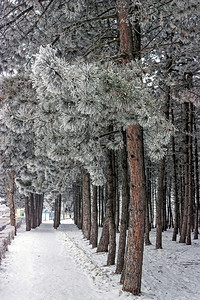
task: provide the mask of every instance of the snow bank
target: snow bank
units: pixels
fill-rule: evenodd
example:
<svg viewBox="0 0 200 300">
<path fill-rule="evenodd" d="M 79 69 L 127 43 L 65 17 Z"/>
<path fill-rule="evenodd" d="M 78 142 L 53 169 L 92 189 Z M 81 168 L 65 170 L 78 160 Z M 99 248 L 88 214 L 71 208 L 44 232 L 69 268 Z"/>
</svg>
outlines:
<svg viewBox="0 0 200 300">
<path fill-rule="evenodd" d="M 152 245 L 144 247 L 144 255 L 142 285 L 142 292 L 140 298 L 134 296 L 121 290 L 122 287 L 119 283 L 120 279 L 120 275 L 115 274 L 115 266 L 106 267 L 107 253 L 96 253 L 96 249 L 92 249 L 88 242 L 83 236 L 81 231 L 73 224 L 68 224 L 68 228 L 61 224 L 60 231 L 64 233 L 66 245 L 70 248 L 76 262 L 94 281 L 101 289 L 108 291 L 117 298 L 124 299 L 130 298 L 135 299 L 148 300 L 152 299 L 159 300 L 199 300 L 200 290 L 200 240 L 192 240 L 192 245 L 190 246 L 171 241 L 172 235 L 172 231 L 171 229 L 163 233 L 163 249 L 155 250 L 155 244 L 156 234 L 155 230 L 150 231 Z"/>
<path fill-rule="evenodd" d="M 5 229 L 4 226 L 2 227 L 3 229 L 4 230 L 0 231 L 0 264 L 3 257 L 4 258 L 5 257 L 5 253 L 8 249 L 8 245 L 11 244 L 12 239 L 14 239 L 15 233 L 15 228 L 9 224 L 8 223 L 10 222 L 6 222 L 5 225 Z M 20 227 L 22 223 L 22 219 L 21 218 L 16 220 L 16 227 L 18 228 Z"/>
</svg>

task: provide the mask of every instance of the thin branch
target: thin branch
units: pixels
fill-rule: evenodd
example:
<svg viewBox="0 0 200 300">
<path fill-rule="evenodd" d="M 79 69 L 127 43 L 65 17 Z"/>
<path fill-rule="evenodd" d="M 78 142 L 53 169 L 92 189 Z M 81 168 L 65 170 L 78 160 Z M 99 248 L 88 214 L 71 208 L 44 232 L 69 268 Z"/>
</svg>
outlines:
<svg viewBox="0 0 200 300">
<path fill-rule="evenodd" d="M 82 56 L 85 57 L 91 53 L 93 51 L 99 48 L 101 48 L 107 45 L 110 45 L 111 44 L 119 41 L 119 39 L 114 39 L 110 41 L 108 41 L 105 43 L 94 46 L 91 50 L 88 51 Z"/>
<path fill-rule="evenodd" d="M 64 28 L 63 32 L 56 37 L 55 40 L 51 43 L 52 47 L 60 38 L 62 34 L 62 33 L 66 31 L 72 27 L 74 26 L 78 26 L 82 25 L 86 23 L 88 23 L 99 20 L 104 20 L 114 18 L 112 19 L 117 18 L 117 15 L 115 14 L 111 14 L 113 15 L 104 16 L 96 17 L 89 19 L 83 20 L 73 23 L 68 26 Z"/>
<path fill-rule="evenodd" d="M 33 6 L 30 7 L 23 11 L 14 19 L 8 22 L 7 23 L 0 26 L 0 30 L 7 26 L 8 26 L 14 23 L 21 17 L 33 9 Z"/>
<path fill-rule="evenodd" d="M 140 50 L 141 51 L 133 52 L 136 54 L 142 53 L 143 51 L 147 51 L 148 50 L 161 48 L 167 46 L 173 45 L 176 44 L 180 44 L 180 42 L 173 42 L 171 43 L 162 44 L 151 46 L 153 47 L 147 47 Z"/>
<path fill-rule="evenodd" d="M 98 138 L 101 138 L 112 134 L 119 133 L 122 131 L 116 130 L 114 131 L 108 132 L 99 136 Z"/>
<path fill-rule="evenodd" d="M 55 0 L 51 0 L 45 8 L 41 15 L 38 17 L 38 19 L 32 27 L 30 30 L 29 28 L 29 30 L 26 34 L 26 36 L 35 28 L 42 17 L 46 12 L 50 6 L 54 1 Z"/>
</svg>

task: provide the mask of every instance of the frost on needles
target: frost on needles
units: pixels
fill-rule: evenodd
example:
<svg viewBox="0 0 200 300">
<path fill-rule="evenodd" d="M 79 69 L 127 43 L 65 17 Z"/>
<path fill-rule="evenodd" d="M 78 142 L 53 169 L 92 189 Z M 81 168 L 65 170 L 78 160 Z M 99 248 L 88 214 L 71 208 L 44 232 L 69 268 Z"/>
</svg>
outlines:
<svg viewBox="0 0 200 300">
<path fill-rule="evenodd" d="M 76 138 L 76 133 L 82 134 L 85 138 L 83 144 L 80 148 L 82 155 L 73 148 L 71 154 L 76 159 L 82 162 L 91 174 L 93 180 L 96 175 L 93 173 L 94 167 L 90 167 L 93 161 L 98 161 L 102 153 L 102 149 L 99 138 L 106 130 L 111 123 L 115 129 L 120 131 L 123 126 L 124 130 L 129 124 L 136 123 L 140 124 L 144 130 L 145 142 L 146 148 L 151 159 L 155 161 L 163 157 L 171 135 L 174 130 L 173 126 L 165 118 L 159 105 L 158 100 L 154 97 L 152 89 L 145 84 L 141 74 L 145 73 L 141 64 L 133 62 L 125 66 L 120 65 L 113 63 L 86 63 L 78 60 L 72 64 L 68 63 L 64 59 L 57 57 L 56 52 L 50 45 L 46 47 L 41 47 L 39 52 L 32 67 L 32 78 L 35 89 L 36 88 L 40 105 L 51 107 L 56 107 L 58 115 L 54 122 L 60 125 L 55 129 L 61 133 L 65 132 L 66 136 L 70 136 L 68 143 L 73 143 Z M 107 147 L 114 149 L 122 147 L 122 140 L 119 133 L 115 139 L 107 141 Z M 47 117 L 50 118 L 51 112 Z"/>
</svg>

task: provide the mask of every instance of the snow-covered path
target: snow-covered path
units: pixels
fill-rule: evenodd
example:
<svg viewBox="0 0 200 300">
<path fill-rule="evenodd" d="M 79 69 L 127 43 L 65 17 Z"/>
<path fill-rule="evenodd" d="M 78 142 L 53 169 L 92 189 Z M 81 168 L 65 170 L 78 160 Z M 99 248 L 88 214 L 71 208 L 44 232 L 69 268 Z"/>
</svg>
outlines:
<svg viewBox="0 0 200 300">
<path fill-rule="evenodd" d="M 77 266 L 74 261 L 65 241 L 62 232 L 54 230 L 51 224 L 42 224 L 40 227 L 30 232 L 20 232 L 12 243 L 0 268 L 0 300 L 54 300 L 78 300 L 89 299 L 94 300 L 94 293 L 95 295 L 95 300 L 102 299 L 101 291 L 97 291 L 92 279 L 88 278 Z"/>
<path fill-rule="evenodd" d="M 123 292 L 119 283 L 120 279 L 120 275 L 115 274 L 115 266 L 106 267 L 107 253 L 97 253 L 96 249 L 92 249 L 87 240 L 84 239 L 81 231 L 74 225 L 72 220 L 68 219 L 63 221 L 58 230 L 54 230 L 52 224 L 43 224 L 38 228 L 27 232 L 22 228 L 18 231 L 18 235 L 10 246 L 5 258 L 0 266 L 0 300 L 118 300 L 200 300 L 200 240 L 192 240 L 192 245 L 190 246 L 171 241 L 172 233 L 172 229 L 163 233 L 163 249 L 155 250 L 155 241 L 156 233 L 155 229 L 151 231 L 151 238 L 152 246 L 145 246 L 144 253 L 143 273 L 142 282 L 142 292 L 140 297 L 136 297 L 129 293 Z"/>
</svg>

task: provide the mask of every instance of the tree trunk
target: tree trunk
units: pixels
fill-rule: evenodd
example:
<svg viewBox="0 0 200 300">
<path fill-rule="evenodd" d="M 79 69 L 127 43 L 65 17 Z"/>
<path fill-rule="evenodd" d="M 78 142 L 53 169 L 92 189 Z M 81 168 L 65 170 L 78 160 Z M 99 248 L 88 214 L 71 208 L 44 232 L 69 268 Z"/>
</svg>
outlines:
<svg viewBox="0 0 200 300">
<path fill-rule="evenodd" d="M 58 228 L 61 223 L 61 202 L 62 198 L 60 193 L 58 196 Z"/>
<path fill-rule="evenodd" d="M 113 155 L 113 151 L 111 150 L 107 150 L 107 192 L 106 213 L 106 218 L 108 219 L 109 237 L 109 248 L 107 261 L 107 265 L 113 265 L 115 264 L 116 244 L 116 234 L 115 221 L 114 210 L 113 206 L 115 199 L 116 201 L 115 193 L 113 193 L 114 187 L 114 178 L 115 180 L 114 172 Z"/>
<path fill-rule="evenodd" d="M 83 190 L 82 188 L 83 193 L 82 197 L 83 201 L 82 210 L 83 223 L 82 224 L 82 229 L 84 237 L 89 240 L 90 239 L 91 223 L 91 207 L 90 188 L 90 177 L 88 172 L 84 171 L 83 174 Z"/>
<path fill-rule="evenodd" d="M 125 265 L 123 273 L 123 290 L 131 292 L 135 295 L 139 295 L 141 290 L 142 265 L 143 259 L 144 233 L 145 202 L 146 200 L 146 190 L 144 168 L 143 136 L 142 128 L 138 125 L 129 125 L 127 131 L 127 142 L 128 158 L 130 174 L 130 205 L 129 226 L 127 246 Z M 124 55 L 123 62 L 124 64 L 134 59 L 134 53 L 137 53 L 141 48 L 141 35 L 139 22 L 136 19 L 134 26 L 134 45 L 133 40 L 131 27 L 128 14 L 129 8 L 128 1 L 122 0 L 117 0 L 118 14 L 118 20 L 120 36 L 120 50 Z M 137 7 L 135 7 L 136 11 Z"/>
<path fill-rule="evenodd" d="M 198 239 L 198 212 L 200 207 L 199 206 L 199 171 L 198 154 L 198 148 L 197 135 L 196 120 L 194 120 L 194 124 L 195 138 L 195 172 L 195 194 L 196 198 L 195 209 L 195 215 L 194 232 L 194 239 Z"/>
<path fill-rule="evenodd" d="M 92 214 L 91 231 L 90 242 L 93 248 L 97 247 L 98 237 L 98 216 L 97 199 L 97 186 L 93 186 L 93 190 L 92 207 Z"/>
<path fill-rule="evenodd" d="M 103 227 L 101 237 L 97 248 L 97 252 L 108 252 L 109 236 L 109 231 L 108 220 L 106 217 L 103 222 Z"/>
<path fill-rule="evenodd" d="M 124 275 L 123 290 L 131 292 L 135 295 L 139 295 L 141 288 L 142 267 L 143 257 L 144 235 L 144 222 L 145 214 L 146 192 L 144 168 L 143 145 L 143 137 L 142 128 L 138 125 L 130 125 L 127 130 L 127 136 L 128 156 L 130 175 L 130 203 L 129 226 L 127 246 L 127 250 Z"/>
<path fill-rule="evenodd" d="M 30 210 L 29 199 L 27 195 L 25 198 L 25 211 L 26 227 L 26 231 L 30 231 L 31 229 L 31 224 L 30 220 L 31 222 L 30 214 Z"/>
<path fill-rule="evenodd" d="M 174 200 L 174 228 L 173 232 L 172 241 L 176 241 L 178 230 L 180 227 L 180 216 L 179 207 L 178 192 L 177 171 L 176 158 L 175 139 L 173 135 L 172 137 L 172 151 L 173 169 L 173 182 Z M 174 116 L 173 109 L 171 109 L 172 121 L 173 125 L 174 123 Z"/>
<path fill-rule="evenodd" d="M 59 201 L 58 197 L 56 197 L 55 202 L 54 217 L 54 226 L 53 224 L 54 229 L 57 229 L 58 227 L 58 215 L 59 205 Z"/>
<path fill-rule="evenodd" d="M 163 198 L 163 186 L 165 171 L 165 158 L 163 158 L 160 163 L 159 167 L 158 182 L 158 187 L 156 203 L 156 249 L 162 249 L 162 216 Z"/>
<path fill-rule="evenodd" d="M 186 239 L 187 227 L 188 207 L 189 203 L 188 198 L 189 200 L 189 154 L 188 150 L 189 141 L 188 137 L 189 119 L 189 104 L 185 102 L 184 105 L 184 126 L 185 132 L 184 151 L 184 189 L 185 187 L 184 195 L 183 214 L 182 218 L 182 222 L 181 233 L 179 242 L 181 243 L 185 243 Z"/>
<path fill-rule="evenodd" d="M 151 226 L 149 219 L 150 219 L 150 212 L 151 194 L 151 180 L 150 166 L 148 162 L 147 170 L 146 175 L 147 173 L 147 190 L 146 205 L 145 222 L 145 245 L 151 245 L 149 234 L 150 230 L 150 226 Z"/>
<path fill-rule="evenodd" d="M 115 216 L 115 220 L 116 232 L 119 233 L 119 218 L 120 210 L 120 206 L 119 199 L 120 201 L 119 188 L 119 184 L 118 180 L 119 182 L 118 175 L 118 157 L 117 152 L 115 159 L 115 166 L 116 182 L 116 201 Z"/>
<path fill-rule="evenodd" d="M 128 164 L 127 159 L 126 138 L 126 134 L 127 133 L 123 132 L 124 144 L 124 146 L 121 152 L 122 166 L 122 202 L 121 221 L 120 230 L 119 245 L 117 261 L 116 272 L 117 274 L 121 274 L 124 266 L 124 260 L 126 244 L 126 235 L 128 216 L 128 212 L 129 196 L 128 175 Z"/>
<path fill-rule="evenodd" d="M 15 236 L 17 231 L 16 228 L 16 224 L 15 213 L 14 196 L 15 187 L 14 185 L 15 171 L 13 170 L 7 170 L 7 174 L 9 179 L 9 188 L 7 188 L 9 204 L 10 212 L 10 222 L 11 226 L 14 226 L 15 230 Z"/>
<path fill-rule="evenodd" d="M 31 228 L 34 228 L 34 194 L 32 193 L 30 193 L 30 212 L 31 224 Z"/>
<path fill-rule="evenodd" d="M 190 103 L 189 108 L 190 108 L 189 115 L 189 128 L 188 146 L 189 164 L 188 170 L 189 174 L 189 190 L 188 209 L 187 224 L 186 243 L 187 245 L 191 245 L 191 229 L 192 221 L 193 203 L 193 186 L 192 182 L 193 180 L 192 176 L 193 172 L 193 148 L 192 143 L 193 125 L 193 107 L 192 103 Z"/>
</svg>

